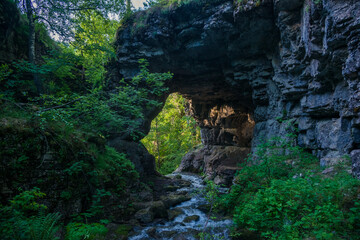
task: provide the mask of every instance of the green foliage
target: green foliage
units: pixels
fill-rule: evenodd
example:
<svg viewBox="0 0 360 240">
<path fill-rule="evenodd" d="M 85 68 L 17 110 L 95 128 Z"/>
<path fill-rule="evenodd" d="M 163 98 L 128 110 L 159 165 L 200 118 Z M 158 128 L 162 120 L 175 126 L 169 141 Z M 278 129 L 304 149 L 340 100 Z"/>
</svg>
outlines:
<svg viewBox="0 0 360 240">
<path fill-rule="evenodd" d="M 4 108 L 0 112 L 0 119 L 2 123 L 0 128 L 1 138 L 0 144 L 1 148 L 0 155 L 2 160 L 0 170 L 2 175 L 13 189 L 17 186 L 22 186 L 27 183 L 31 169 L 41 168 L 43 161 L 41 154 L 42 147 L 52 151 L 51 158 L 63 170 L 47 170 L 47 177 L 36 183 L 43 189 L 47 189 L 60 179 L 62 186 L 66 188 L 59 196 L 66 201 L 72 198 L 87 198 L 88 206 L 92 206 L 90 210 L 84 213 L 89 213 L 88 217 L 100 215 L 102 209 L 99 204 L 99 195 L 96 189 L 102 190 L 115 196 L 120 197 L 126 195 L 129 188 L 137 183 L 138 173 L 134 170 L 134 166 L 127 158 L 125 154 L 118 153 L 115 149 L 105 146 L 106 140 L 101 136 L 85 132 L 80 129 L 76 130 L 73 126 L 68 126 L 62 123 L 60 118 L 53 119 L 49 117 L 45 122 L 29 111 L 32 107 L 26 112 L 18 108 L 7 109 L 8 104 L 3 104 Z M 27 201 L 43 195 L 35 190 L 22 193 L 14 199 L 14 207 L 19 208 L 23 205 L 25 207 L 40 207 L 34 203 L 29 205 Z M 78 189 L 89 189 L 85 192 Z"/>
<path fill-rule="evenodd" d="M 105 152 L 99 154 L 96 163 L 96 167 L 98 170 L 100 175 L 104 176 L 102 181 L 105 183 L 116 183 L 116 192 L 122 193 L 130 181 L 136 180 L 139 176 L 137 172 L 135 171 L 133 163 L 128 159 L 124 153 L 119 153 L 113 148 L 106 146 L 105 148 Z"/>
<path fill-rule="evenodd" d="M 261 233 L 261 236 L 270 239 L 301 239 L 306 238 L 325 239 L 350 238 L 358 233 L 359 222 L 355 220 L 359 218 L 360 208 L 360 202 L 357 198 L 357 192 L 360 186 L 359 181 L 354 179 L 348 174 L 340 174 L 332 179 L 312 176 L 285 180 L 273 180 L 268 188 L 262 189 L 257 192 L 250 202 L 244 204 L 241 208 L 237 207 L 234 217 L 235 223 L 240 227 L 245 227 L 252 231 Z M 350 205 L 352 210 L 347 209 Z"/>
<path fill-rule="evenodd" d="M 10 239 L 33 240 L 52 240 L 59 239 L 54 236 L 59 229 L 58 222 L 61 214 L 53 213 L 45 214 L 46 206 L 38 203 L 38 199 L 46 196 L 37 187 L 31 190 L 22 192 L 13 198 L 8 206 L 0 206 L 0 238 L 5 240 Z"/>
<path fill-rule="evenodd" d="M 72 222 L 74 223 L 69 223 L 66 227 L 66 231 L 67 231 L 65 239 L 68 240 L 87 240 L 104 239 L 105 236 L 108 231 L 108 229 L 102 224 L 98 223 L 84 224 L 86 223 Z"/>
<path fill-rule="evenodd" d="M 115 93 L 108 94 L 100 90 L 95 90 L 88 94 L 80 96 L 76 94 L 71 95 L 63 95 L 62 97 L 51 95 L 43 95 L 39 100 L 43 102 L 41 110 L 37 112 L 37 117 L 39 117 L 41 122 L 45 124 L 52 121 L 59 121 L 70 127 L 75 126 L 81 126 L 82 129 L 100 134 L 106 135 L 110 132 L 122 132 L 126 135 L 133 136 L 135 139 L 143 135 L 138 130 L 142 124 L 144 110 L 148 110 L 159 107 L 161 103 L 153 99 L 160 96 L 168 90 L 163 84 L 172 78 L 172 73 L 150 73 L 147 68 L 148 64 L 145 59 L 139 60 L 140 66 L 140 73 L 130 81 L 121 80 L 120 85 Z"/>
<path fill-rule="evenodd" d="M 10 67 L 6 64 L 2 64 L 0 67 L 0 82 L 4 81 L 5 80 L 12 74 L 13 70 L 9 68 Z"/>
<path fill-rule="evenodd" d="M 210 205 L 211 209 L 216 209 L 218 206 L 219 202 L 217 201 L 220 195 L 219 186 L 214 183 L 213 181 L 207 180 L 204 182 L 206 183 L 204 191 L 204 197 L 208 204 Z M 211 210 L 210 213 L 211 215 Z"/>
<path fill-rule="evenodd" d="M 65 189 L 60 195 L 62 200 L 67 201 L 73 198 L 86 199 L 88 208 L 80 216 L 94 220 L 102 216 L 104 207 L 102 201 L 110 196 L 120 198 L 129 193 L 129 189 L 136 184 L 138 177 L 133 165 L 125 154 L 118 153 L 115 149 L 105 146 L 108 132 L 118 132 L 125 135 L 137 137 L 143 136 L 138 127 L 142 124 L 144 111 L 149 111 L 153 108 L 157 108 L 162 104 L 155 100 L 163 95 L 167 90 L 164 83 L 173 76 L 169 73 L 161 74 L 148 72 L 146 60 L 140 60 L 141 66 L 140 73 L 131 80 L 122 80 L 117 92 L 109 94 L 99 89 L 85 95 L 75 94 L 69 95 L 65 94 L 47 95 L 31 99 L 32 103 L 20 104 L 7 99 L 1 102 L 0 119 L 1 123 L 0 127 L 1 139 L 0 143 L 1 169 L 1 174 L 9 183 L 12 189 L 22 186 L 27 182 L 30 174 L 29 170 L 36 168 L 42 169 L 46 152 L 50 159 L 46 164 L 55 164 L 63 170 L 46 170 L 47 177 L 36 182 L 43 190 L 59 181 Z M 18 197 L 25 197 L 25 193 Z M 28 67 L 25 63 L 22 67 Z"/>
<path fill-rule="evenodd" d="M 190 150 L 200 143 L 200 131 L 196 124 L 195 120 L 188 116 L 186 116 L 185 109 L 186 100 L 180 94 L 171 94 L 167 99 L 163 108 L 159 115 L 152 121 L 150 133 L 142 140 L 142 142 L 151 154 L 155 156 L 158 171 L 163 174 L 168 174 L 174 171 L 179 165 L 183 156 Z"/>
<path fill-rule="evenodd" d="M 75 54 L 81 58 L 81 62 L 83 69 L 84 78 L 90 83 L 93 89 L 98 88 L 103 86 L 105 82 L 105 75 L 106 71 L 105 66 L 110 58 L 115 58 L 115 53 L 112 44 L 114 40 L 116 30 L 119 26 L 119 23 L 115 20 L 111 20 L 97 11 L 93 11 L 89 10 L 84 12 L 76 18 L 77 26 L 75 37 L 75 41 L 72 42 L 72 47 L 74 50 Z"/>
<path fill-rule="evenodd" d="M 352 239 L 359 234 L 359 220 L 360 202 L 358 198 L 358 193 L 360 189 L 360 181 L 354 178 L 345 171 L 344 167 L 338 166 L 335 175 L 331 177 L 324 177 L 316 159 L 294 144 L 292 140 L 294 136 L 290 136 L 287 140 L 276 138 L 259 146 L 256 153 L 249 158 L 247 163 L 243 165 L 236 175 L 235 184 L 231 187 L 231 192 L 223 197 L 219 203 L 221 208 L 233 214 L 236 228 L 233 234 L 241 236 L 246 233 L 251 232 L 266 239 Z"/>
<path fill-rule="evenodd" d="M 54 195 L 66 204 L 74 198 L 83 200 L 86 208 L 79 216 L 82 220 L 96 221 L 103 217 L 104 201 L 110 198 L 117 198 L 122 202 L 138 182 L 138 174 L 125 154 L 118 153 L 115 149 L 105 146 L 109 135 L 115 133 L 130 139 L 139 139 L 145 134 L 140 131 L 144 123 L 144 114 L 158 108 L 163 104 L 156 100 L 167 94 L 166 82 L 173 77 L 170 73 L 149 73 L 147 60 L 140 59 L 140 72 L 132 79 L 121 80 L 118 88 L 111 92 L 104 91 L 106 67 L 109 59 L 115 56 L 112 44 L 119 22 L 109 19 L 108 12 L 122 13 L 123 1 L 58 1 L 54 2 L 35 0 L 32 6 L 32 15 L 36 20 L 36 64 L 20 59 L 0 66 L 0 159 L 0 172 L 11 191 L 16 192 L 19 186 L 35 185 L 47 192 L 50 203 Z M 22 232 L 24 240 L 30 238 L 31 222 L 38 225 L 50 222 L 55 216 L 35 216 L 37 212 L 45 206 L 38 203 L 37 198 L 43 195 L 37 189 L 22 193 L 4 208 L 7 212 L 7 223 L 22 224 L 21 231 L 10 230 L 14 233 Z M 40 96 L 36 95 L 33 77 L 36 73 L 44 84 L 44 93 Z M 79 231 L 96 231 L 97 225 L 79 224 Z M 66 42 L 60 43 L 50 39 L 47 30 L 58 34 L 54 38 L 67 38 Z M 46 177 L 32 181 L 34 172 L 46 172 Z M 58 193 L 50 190 L 55 183 L 62 191 Z M 19 4 L 20 8 L 25 11 L 26 4 Z M 37 230 L 37 235 L 47 238 Z M 6 239 L 14 239 L 10 233 Z M 78 7 L 80 11 L 72 11 Z"/>
<path fill-rule="evenodd" d="M 46 196 L 46 194 L 41 192 L 39 188 L 34 188 L 31 190 L 22 192 L 14 197 L 10 202 L 10 207 L 25 214 L 29 214 L 40 211 L 41 210 L 45 210 L 47 207 L 45 205 L 37 203 L 37 200 Z"/>
<path fill-rule="evenodd" d="M 85 15 L 89 11 L 93 11 L 104 16 L 107 16 L 112 13 L 118 14 L 124 12 L 124 1 L 104 0 L 89 0 L 85 1 L 71 0 L 54 1 L 42 0 L 34 0 L 35 4 L 31 4 L 29 10 L 26 0 L 15 0 L 20 10 L 25 13 L 30 12 L 34 14 L 36 22 L 45 25 L 48 29 L 57 34 L 59 38 L 68 40 L 74 37 L 74 33 L 73 29 L 77 27 L 77 17 Z"/>
<path fill-rule="evenodd" d="M 208 222 L 211 218 L 216 219 L 216 217 L 212 217 L 213 213 L 218 207 L 220 194 L 219 187 L 213 181 L 207 180 L 204 182 L 206 183 L 205 188 L 202 192 L 204 196 L 204 197 L 207 202 L 209 206 L 209 210 L 208 214 L 207 219 L 204 225 L 203 230 L 199 235 L 200 240 L 222 239 L 222 237 L 213 236 L 213 235 L 207 232 L 207 228 Z"/>
<path fill-rule="evenodd" d="M 45 215 L 39 214 L 37 217 L 31 218 L 29 225 L 30 230 L 29 231 L 31 240 L 51 240 L 58 239 L 55 235 L 59 228 L 57 224 L 60 218 L 60 214 L 56 213 L 52 213 Z"/>
</svg>

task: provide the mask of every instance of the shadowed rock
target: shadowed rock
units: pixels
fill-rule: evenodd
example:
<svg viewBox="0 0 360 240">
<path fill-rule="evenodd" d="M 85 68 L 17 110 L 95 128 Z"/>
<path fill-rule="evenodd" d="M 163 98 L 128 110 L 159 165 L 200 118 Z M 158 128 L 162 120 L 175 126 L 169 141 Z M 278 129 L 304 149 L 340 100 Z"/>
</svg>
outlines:
<svg viewBox="0 0 360 240">
<path fill-rule="evenodd" d="M 113 65 L 114 78 L 109 80 L 108 89 L 115 89 L 119 78 L 130 78 L 138 72 L 137 60 L 144 57 L 149 61 L 151 72 L 174 72 L 174 79 L 167 84 L 171 92 L 178 92 L 190 100 L 188 111 L 196 120 L 201 128 L 203 144 L 215 151 L 212 163 L 221 163 L 211 171 L 221 168 L 221 164 L 229 161 L 226 154 L 217 154 L 214 146 L 231 146 L 255 150 L 260 141 L 276 135 L 285 137 L 290 130 L 289 123 L 299 127 L 298 143 L 319 157 L 322 165 L 331 165 L 346 154 L 353 152 L 354 170 L 358 174 L 356 149 L 360 149 L 360 86 L 359 82 L 360 56 L 360 2 L 355 0 L 325 0 L 317 4 L 313 1 L 287 0 L 262 1 L 259 6 L 255 0 L 233 5 L 233 1 L 219 0 L 210 2 L 194 1 L 177 7 L 173 6 L 164 9 L 156 8 L 138 12 L 119 29 L 116 40 L 117 55 L 118 59 Z M 198 152 L 194 154 L 192 170 L 207 166 L 203 156 Z M 240 154 L 234 163 L 242 162 L 246 154 Z M 143 126 L 145 134 L 149 126 Z M 183 161 L 190 161 L 188 156 Z M 152 116 L 156 116 L 157 109 Z"/>
</svg>

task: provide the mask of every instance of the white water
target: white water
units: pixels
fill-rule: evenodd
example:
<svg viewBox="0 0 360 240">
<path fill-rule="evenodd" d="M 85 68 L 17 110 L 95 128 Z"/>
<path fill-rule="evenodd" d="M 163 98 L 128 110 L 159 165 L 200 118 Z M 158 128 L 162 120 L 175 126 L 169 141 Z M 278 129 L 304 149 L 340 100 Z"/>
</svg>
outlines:
<svg viewBox="0 0 360 240">
<path fill-rule="evenodd" d="M 153 223 L 149 224 L 144 227 L 134 227 L 135 234 L 128 239 L 133 240 L 140 240 L 147 239 L 151 240 L 156 239 L 170 240 L 185 239 L 187 240 L 198 239 L 198 233 L 203 232 L 207 219 L 208 221 L 205 229 L 205 233 L 212 237 L 207 239 L 230 239 L 229 234 L 229 228 L 232 224 L 232 221 L 228 219 L 223 220 L 209 219 L 207 214 L 198 209 L 199 206 L 207 203 L 204 197 L 202 196 L 201 191 L 205 187 L 203 181 L 200 176 L 186 173 L 169 174 L 168 177 L 174 177 L 177 175 L 181 175 L 182 179 L 189 181 L 191 183 L 190 187 L 186 187 L 176 190 L 183 192 L 188 192 L 192 198 L 188 201 L 182 203 L 172 208 L 180 209 L 184 212 L 171 221 L 169 220 L 159 223 Z M 188 222 L 189 223 L 183 222 L 186 217 L 195 215 L 199 216 L 199 220 Z"/>
</svg>

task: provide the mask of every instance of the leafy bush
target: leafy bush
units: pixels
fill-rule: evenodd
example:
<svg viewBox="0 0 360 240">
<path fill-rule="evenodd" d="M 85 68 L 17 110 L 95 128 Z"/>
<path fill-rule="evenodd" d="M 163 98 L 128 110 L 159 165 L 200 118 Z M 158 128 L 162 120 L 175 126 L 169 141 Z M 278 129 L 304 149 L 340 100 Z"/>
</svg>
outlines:
<svg viewBox="0 0 360 240">
<path fill-rule="evenodd" d="M 71 223 L 66 226 L 66 231 L 67 231 L 65 239 L 68 240 L 84 240 L 103 239 L 108 231 L 108 230 L 103 224 L 97 223 L 88 224 L 76 222 L 72 223 Z"/>
<path fill-rule="evenodd" d="M 294 144 L 294 135 L 288 135 L 286 139 L 275 137 L 258 145 L 255 153 L 249 156 L 244 163 L 240 166 L 241 170 L 238 171 L 235 177 L 234 184 L 231 188 L 231 192 L 222 199 L 222 204 L 225 210 L 231 213 L 236 205 L 243 204 L 247 202 L 251 196 L 259 190 L 268 187 L 273 179 L 287 179 L 310 172 L 318 167 L 318 160 L 312 155 Z"/>
<path fill-rule="evenodd" d="M 61 214 L 53 213 L 46 214 L 44 210 L 48 209 L 42 204 L 40 204 L 36 201 L 46 195 L 37 188 L 31 190 L 22 192 L 14 197 L 10 202 L 10 206 L 0 206 L 0 238 L 5 240 L 8 239 L 37 240 L 52 240 L 57 239 L 55 235 L 59 228 L 58 223 Z"/>
<path fill-rule="evenodd" d="M 15 210 L 21 212 L 26 215 L 30 214 L 35 212 L 35 213 L 41 210 L 45 210 L 47 207 L 44 205 L 37 202 L 38 199 L 42 198 L 47 195 L 46 194 L 42 192 L 41 193 L 39 188 L 34 188 L 31 190 L 22 192 L 14 197 L 10 202 L 10 207 Z"/>
<path fill-rule="evenodd" d="M 360 200 L 358 196 L 360 189 L 360 181 L 354 178 L 346 172 L 346 168 L 340 165 L 336 167 L 336 173 L 332 176 L 325 176 L 321 173 L 321 169 L 318 165 L 318 160 L 300 148 L 293 145 L 291 138 L 286 140 L 280 138 L 276 138 L 271 141 L 266 142 L 259 146 L 257 152 L 249 158 L 247 163 L 243 165 L 236 175 L 235 183 L 231 188 L 231 192 L 220 199 L 219 203 L 221 208 L 233 214 L 236 228 L 233 232 L 234 236 L 244 236 L 249 233 L 260 236 L 265 239 L 358 239 L 360 222 Z"/>
<path fill-rule="evenodd" d="M 148 70 L 148 62 L 144 59 L 139 59 L 140 69 L 140 73 L 128 81 L 122 79 L 116 93 L 107 93 L 101 90 L 97 89 L 88 94 L 80 96 L 76 94 L 71 95 L 65 95 L 61 97 L 52 95 L 44 95 L 40 98 L 35 100 L 43 102 L 41 109 L 37 112 L 37 116 L 44 125 L 49 122 L 56 121 L 62 122 L 69 127 L 79 127 L 84 130 L 107 136 L 111 133 L 121 133 L 132 137 L 136 139 L 143 137 L 143 133 L 139 131 L 140 127 L 143 123 L 144 115 L 144 111 L 149 111 L 154 108 L 157 108 L 163 104 L 155 99 L 163 95 L 168 90 L 165 86 L 165 82 L 172 78 L 172 73 L 150 73 Z"/>
<path fill-rule="evenodd" d="M 234 220 L 237 226 L 241 228 L 247 228 L 252 231 L 257 232 L 263 237 L 273 239 L 297 239 L 310 238 L 321 239 L 350 238 L 359 234 L 359 227 L 360 201 L 357 197 L 357 192 L 360 186 L 358 181 L 354 179 L 349 175 L 344 174 L 334 178 L 311 177 L 290 179 L 286 180 L 273 180 L 269 187 L 260 190 L 252 197 L 250 201 L 240 207 L 237 207 L 234 216 Z M 351 210 L 347 208 L 351 205 Z"/>
</svg>

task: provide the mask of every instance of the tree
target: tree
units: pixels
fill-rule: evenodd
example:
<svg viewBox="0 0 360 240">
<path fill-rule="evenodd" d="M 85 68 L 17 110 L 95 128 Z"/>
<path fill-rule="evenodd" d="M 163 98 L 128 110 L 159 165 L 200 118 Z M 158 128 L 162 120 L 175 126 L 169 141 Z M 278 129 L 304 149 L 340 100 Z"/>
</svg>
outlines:
<svg viewBox="0 0 360 240">
<path fill-rule="evenodd" d="M 27 16 L 29 28 L 29 39 L 28 43 L 29 53 L 29 60 L 30 64 L 35 66 L 37 64 L 35 44 L 36 40 L 35 28 L 35 24 L 39 22 L 43 23 L 57 38 L 68 41 L 74 38 L 76 23 L 75 18 L 84 13 L 90 10 L 95 11 L 100 15 L 107 16 L 111 13 L 120 14 L 125 12 L 125 7 L 124 0 L 62 0 L 58 1 L 52 0 L 16 0 L 18 6 Z M 38 95 L 43 92 L 42 80 L 39 78 L 39 74 L 35 71 L 33 76 Z"/>
<path fill-rule="evenodd" d="M 76 54 L 82 58 L 82 67 L 83 79 L 84 79 L 91 84 L 93 89 L 101 87 L 104 83 L 106 70 L 105 66 L 107 62 L 111 57 L 115 57 L 114 49 L 112 45 L 115 35 L 116 29 L 120 26 L 118 21 L 109 19 L 100 14 L 97 11 L 89 10 L 84 12 L 75 19 L 77 27 L 75 34 L 75 40 L 71 42 L 71 46 L 73 47 Z"/>
</svg>

